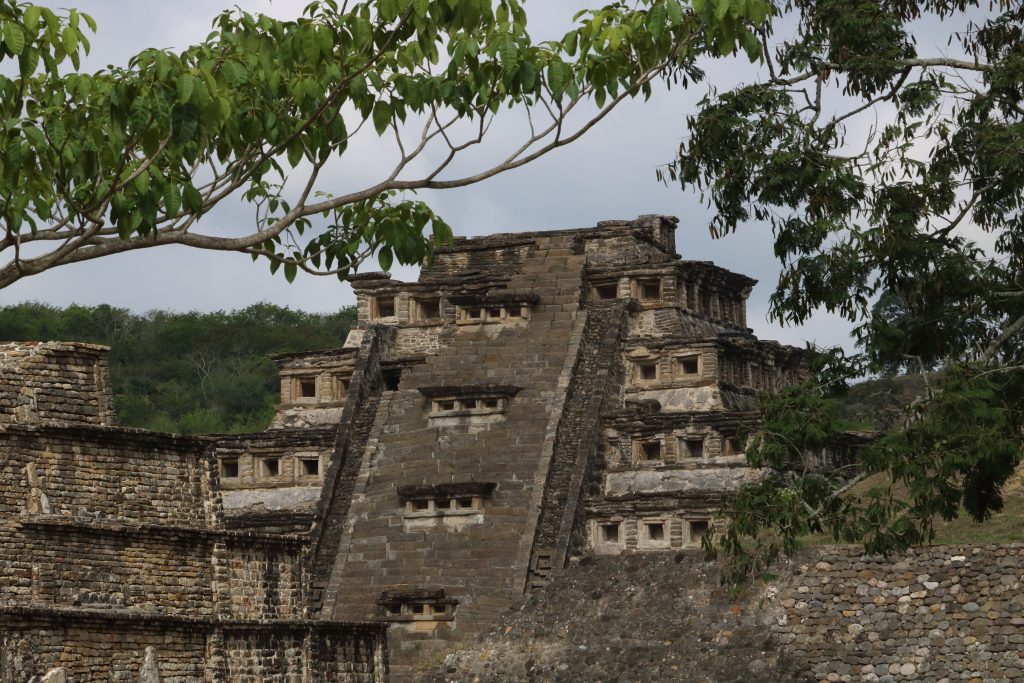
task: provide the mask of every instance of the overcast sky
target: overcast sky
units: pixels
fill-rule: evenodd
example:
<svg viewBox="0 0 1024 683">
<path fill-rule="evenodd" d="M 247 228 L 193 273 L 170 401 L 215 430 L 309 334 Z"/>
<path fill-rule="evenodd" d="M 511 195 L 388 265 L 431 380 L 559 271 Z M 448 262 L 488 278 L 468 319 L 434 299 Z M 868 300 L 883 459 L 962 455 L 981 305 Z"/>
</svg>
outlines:
<svg viewBox="0 0 1024 683">
<path fill-rule="evenodd" d="M 462 235 L 588 226 L 605 219 L 633 218 L 641 214 L 668 214 L 680 217 L 677 246 L 684 258 L 707 260 L 761 280 L 751 298 L 748 321 L 758 335 L 802 346 L 806 339 L 825 344 L 847 343 L 849 326 L 823 314 L 803 328 L 781 328 L 766 320 L 767 300 L 778 271 L 769 230 L 755 226 L 721 240 L 712 240 L 706 227 L 710 214 L 694 194 L 658 183 L 654 170 L 670 160 L 685 130 L 685 119 L 706 90 L 706 85 L 658 92 L 649 102 L 626 102 L 581 140 L 520 169 L 467 188 L 420 195 Z M 350 288 L 334 280 L 300 274 L 290 286 L 280 274 L 271 277 L 266 264 L 240 254 L 207 252 L 174 246 L 114 256 L 59 268 L 24 280 L 0 291 L 0 305 L 37 300 L 57 305 L 105 303 L 138 311 L 161 309 L 212 311 L 239 308 L 262 300 L 309 311 L 332 311 L 355 301 Z M 93 15 L 100 25 L 86 69 L 125 63 L 130 56 L 149 46 L 179 49 L 204 37 L 220 4 L 209 0 L 178 0 L 172 3 L 150 0 L 69 0 L 46 3 L 58 7 L 74 6 Z M 526 4 L 534 41 L 562 35 L 572 15 L 585 3 L 580 0 L 534 0 Z M 388 153 L 364 143 L 345 154 L 346 166 L 329 177 L 336 194 L 368 182 L 367 175 L 383 167 Z M 751 77 L 750 65 L 736 59 L 712 63 L 708 81 L 724 88 Z M 210 232 L 218 221 L 235 230 L 251 226 L 251 210 L 232 204 L 206 217 L 199 227 Z M 237 4 L 247 10 L 266 12 L 282 17 L 297 16 L 307 0 L 240 0 Z M 395 268 L 395 278 L 415 280 L 415 270 Z M 495 130 L 499 137 L 516 134 L 515 124 Z M 500 145 L 479 153 L 472 161 L 481 162 Z"/>
</svg>

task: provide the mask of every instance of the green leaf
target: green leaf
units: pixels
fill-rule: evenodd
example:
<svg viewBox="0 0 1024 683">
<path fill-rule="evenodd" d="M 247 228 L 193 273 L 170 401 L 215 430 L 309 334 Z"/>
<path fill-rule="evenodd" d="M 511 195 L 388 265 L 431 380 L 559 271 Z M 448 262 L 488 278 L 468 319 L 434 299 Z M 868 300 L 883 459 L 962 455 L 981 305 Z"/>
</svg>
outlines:
<svg viewBox="0 0 1024 683">
<path fill-rule="evenodd" d="M 393 21 L 397 16 L 399 11 L 397 0 L 378 0 L 378 9 L 382 18 L 386 21 Z"/>
<path fill-rule="evenodd" d="M 66 139 L 66 132 L 63 120 L 59 117 L 55 117 L 46 123 L 47 132 L 53 145 L 58 148 L 62 146 Z"/>
<path fill-rule="evenodd" d="M 548 85 L 556 97 L 563 93 L 566 83 L 566 78 L 568 67 L 563 63 L 559 61 L 553 61 L 548 68 Z"/>
<path fill-rule="evenodd" d="M 167 54 L 161 50 L 157 52 L 155 60 L 155 71 L 158 79 L 162 80 L 165 79 L 169 70 L 169 60 Z"/>
<path fill-rule="evenodd" d="M 571 31 L 565 35 L 562 41 L 562 47 L 569 56 L 574 56 L 576 53 L 579 36 L 578 31 Z"/>
<path fill-rule="evenodd" d="M 372 115 L 374 125 L 378 135 L 382 135 L 386 131 L 392 120 L 392 112 L 390 107 L 383 101 L 377 101 L 373 108 Z"/>
<path fill-rule="evenodd" d="M 297 271 L 297 264 L 293 261 L 288 261 L 284 263 L 284 274 L 287 282 L 292 283 L 296 277 Z"/>
<path fill-rule="evenodd" d="M 731 0 L 713 0 L 714 4 L 714 17 L 720 21 L 724 19 L 731 9 Z"/>
<path fill-rule="evenodd" d="M 671 25 L 676 26 L 682 22 L 683 15 L 682 10 L 677 0 L 667 0 L 666 9 Z M 703 14 L 703 9 L 698 8 L 698 4 L 703 5 L 706 0 L 694 0 L 694 7 L 698 14 Z"/>
<path fill-rule="evenodd" d="M 27 8 L 23 17 L 23 24 L 31 33 L 35 34 L 39 22 L 41 11 L 40 7 L 33 5 Z"/>
<path fill-rule="evenodd" d="M 116 227 L 118 232 L 119 237 L 123 240 L 129 239 L 134 230 L 130 221 L 123 216 L 117 223 Z"/>
<path fill-rule="evenodd" d="M 368 92 L 367 84 L 365 78 L 361 76 L 357 76 L 350 82 L 349 91 L 353 99 L 358 99 L 364 97 Z"/>
<path fill-rule="evenodd" d="M 165 185 L 163 196 L 165 211 L 166 216 L 176 215 L 181 207 L 182 198 L 176 183 L 172 181 Z"/>
<path fill-rule="evenodd" d="M 148 173 L 144 172 L 135 177 L 134 183 L 136 190 L 141 194 L 146 194 L 149 190 L 151 178 Z"/>
<path fill-rule="evenodd" d="M 35 126 L 26 125 L 21 129 L 24 136 L 29 139 L 33 146 L 38 149 L 46 145 L 45 135 Z"/>
<path fill-rule="evenodd" d="M 426 17 L 429 6 L 429 0 L 413 0 L 413 6 L 415 11 L 417 15 L 421 17 Z"/>
<path fill-rule="evenodd" d="M 183 190 L 182 201 L 185 209 L 191 213 L 195 214 L 201 212 L 203 207 L 203 201 L 202 196 L 198 190 L 189 183 L 185 183 Z"/>
<path fill-rule="evenodd" d="M 64 29 L 61 35 L 61 43 L 64 50 L 68 55 L 73 55 L 77 53 L 78 43 L 78 31 L 70 26 Z"/>
<path fill-rule="evenodd" d="M 17 55 L 21 53 L 25 45 L 25 36 L 20 26 L 13 23 L 6 23 L 3 27 L 3 38 L 7 47 L 12 53 Z"/>
<path fill-rule="evenodd" d="M 761 45 L 759 40 L 755 34 L 746 28 L 746 26 L 740 25 L 740 37 L 745 51 L 752 62 L 757 60 L 761 54 Z"/>
<path fill-rule="evenodd" d="M 529 92 L 533 90 L 537 82 L 538 70 L 534 63 L 527 61 L 523 61 L 520 66 L 520 74 L 522 86 L 524 91 Z"/>
<path fill-rule="evenodd" d="M 38 50 L 32 47 L 28 47 L 18 56 L 19 64 L 19 73 L 23 79 L 29 78 L 37 69 L 40 59 L 40 54 Z M 85 82 L 89 82 L 87 78 Z"/>
<path fill-rule="evenodd" d="M 83 98 L 88 98 L 93 88 L 93 78 L 86 76 L 77 79 L 77 91 Z"/>
<path fill-rule="evenodd" d="M 290 165 L 294 168 L 301 162 L 304 154 L 304 148 L 302 140 L 300 138 L 296 138 L 288 145 L 287 154 L 287 158 Z"/>
<path fill-rule="evenodd" d="M 747 11 L 749 20 L 756 26 L 760 26 L 766 19 L 768 15 L 769 9 L 768 3 L 763 0 L 747 0 Z"/>
<path fill-rule="evenodd" d="M 498 46 L 499 53 L 501 58 L 502 65 L 509 71 L 514 71 L 516 67 L 518 58 L 518 49 L 513 39 L 509 36 L 505 36 Z"/>
<path fill-rule="evenodd" d="M 195 87 L 195 78 L 190 74 L 186 73 L 179 76 L 177 83 L 178 102 L 183 104 L 188 102 L 192 97 Z"/>
<path fill-rule="evenodd" d="M 656 4 L 650 11 L 648 19 L 648 25 L 652 34 L 655 38 L 659 38 L 664 32 L 667 19 L 666 7 L 662 4 Z"/>
<path fill-rule="evenodd" d="M 314 65 L 318 64 L 320 59 L 320 49 L 319 40 L 316 34 L 312 31 L 308 31 L 302 34 L 300 44 L 303 57 L 307 63 Z"/>
</svg>

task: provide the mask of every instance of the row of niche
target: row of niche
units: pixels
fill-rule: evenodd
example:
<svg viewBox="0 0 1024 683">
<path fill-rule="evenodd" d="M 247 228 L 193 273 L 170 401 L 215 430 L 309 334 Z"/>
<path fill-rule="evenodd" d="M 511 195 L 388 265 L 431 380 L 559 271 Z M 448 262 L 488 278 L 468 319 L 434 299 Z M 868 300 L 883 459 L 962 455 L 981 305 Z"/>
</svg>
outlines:
<svg viewBox="0 0 1024 683">
<path fill-rule="evenodd" d="M 398 489 L 399 499 L 403 507 L 403 524 L 406 531 L 421 530 L 438 526 L 450 531 L 460 531 L 467 526 L 482 523 L 484 516 L 484 505 L 496 488 L 496 482 L 465 482 L 430 486 L 403 486 Z"/>
<path fill-rule="evenodd" d="M 385 620 L 394 622 L 443 621 L 450 621 L 454 619 L 459 600 L 446 594 L 445 589 L 413 589 L 409 590 L 383 590 L 377 600 L 379 616 Z"/>
<path fill-rule="evenodd" d="M 285 486 L 294 483 L 305 483 L 322 479 L 323 467 L 317 454 L 293 455 L 219 456 L 220 478 L 233 484 L 248 483 L 261 483 Z M 474 394 L 433 397 L 430 401 L 430 420 L 433 427 L 453 426 L 463 424 L 485 426 L 504 419 L 511 397 L 504 393 L 480 393 Z M 321 375 L 335 380 L 347 390 L 351 375 Z M 308 384 L 313 380 L 306 376 L 293 376 L 288 381 Z M 318 382 L 317 387 L 323 386 Z"/>
<path fill-rule="evenodd" d="M 373 321 L 393 324 L 436 325 L 451 322 L 462 325 L 489 323 L 510 323 L 527 321 L 531 313 L 531 305 L 520 302 L 496 303 L 473 305 L 453 305 L 439 296 L 421 297 L 409 295 L 376 295 L 367 297 L 367 319 Z"/>
<path fill-rule="evenodd" d="M 722 463 L 743 462 L 745 450 L 744 440 L 735 435 L 727 436 L 709 428 L 703 431 L 689 430 L 654 436 L 606 438 L 606 460 L 609 465 L 619 465 L 650 466 L 676 463 L 693 465 Z"/>
<path fill-rule="evenodd" d="M 634 351 L 627 353 L 626 358 L 630 388 L 644 388 L 670 387 L 677 382 L 686 383 L 708 379 L 761 391 L 772 391 L 781 386 L 786 386 L 799 379 L 797 371 L 772 364 L 742 358 L 740 354 L 720 353 L 717 346 L 699 349 L 676 349 L 656 351 Z"/>
<path fill-rule="evenodd" d="M 677 305 L 695 315 L 728 323 L 740 327 L 746 328 L 746 294 L 728 294 L 714 288 L 681 278 L 673 274 L 659 276 L 623 276 L 616 278 L 591 281 L 589 292 L 590 301 L 597 301 L 628 298 L 636 300 L 642 305 Z"/>
<path fill-rule="evenodd" d="M 313 452 L 267 455 L 217 455 L 220 480 L 229 487 L 240 485 L 254 485 L 287 486 L 297 484 L 309 484 L 322 482 L 325 456 Z"/>
<path fill-rule="evenodd" d="M 339 372 L 327 371 L 312 372 L 299 370 L 292 370 L 281 374 L 281 405 L 306 405 L 329 404 L 335 405 L 344 404 L 352 377 L 352 371 Z"/>
<path fill-rule="evenodd" d="M 281 404 L 285 406 L 325 404 L 344 404 L 351 383 L 353 371 L 349 369 L 340 372 L 336 370 L 321 370 L 316 372 L 300 369 L 290 369 L 281 373 Z M 478 395 L 474 394 L 458 395 L 435 399 L 431 405 L 431 413 L 435 415 L 451 414 L 464 412 L 471 413 L 504 412 L 509 399 L 508 395 L 483 392 Z"/>
<path fill-rule="evenodd" d="M 746 327 L 746 307 L 747 291 L 731 293 L 671 274 L 659 276 L 623 276 L 592 281 L 587 292 L 589 300 L 594 301 L 630 298 L 644 305 L 677 305 L 693 314 L 741 327 Z M 365 296 L 365 320 L 418 324 L 437 324 L 453 318 L 458 322 L 500 319 L 529 316 L 529 306 L 525 304 L 501 305 L 455 306 L 454 316 L 449 302 L 439 294 L 420 295 L 402 292 L 396 294 Z"/>
<path fill-rule="evenodd" d="M 707 517 L 671 513 L 632 515 L 614 515 L 590 520 L 588 526 L 588 546 L 596 554 L 619 554 L 626 551 L 651 551 L 677 549 L 700 546 L 702 540 L 712 527 L 712 521 Z"/>
</svg>

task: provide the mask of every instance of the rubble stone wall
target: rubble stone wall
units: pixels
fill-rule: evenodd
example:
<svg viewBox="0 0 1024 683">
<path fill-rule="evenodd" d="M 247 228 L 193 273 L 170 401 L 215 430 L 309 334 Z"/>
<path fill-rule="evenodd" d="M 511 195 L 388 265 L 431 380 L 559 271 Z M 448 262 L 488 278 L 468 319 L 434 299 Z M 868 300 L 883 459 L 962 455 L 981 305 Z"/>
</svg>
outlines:
<svg viewBox="0 0 1024 683">
<path fill-rule="evenodd" d="M 937 546 L 917 548 L 904 556 L 890 559 L 864 557 L 860 549 L 847 547 L 823 549 L 795 567 L 792 576 L 779 588 L 778 601 L 782 611 L 775 631 L 786 652 L 817 680 L 867 682 L 876 681 L 1018 681 L 1024 677 L 1024 545 Z"/>
<path fill-rule="evenodd" d="M 705 561 L 702 551 L 654 554 L 637 552 L 617 557 L 584 557 L 553 578 L 551 585 L 529 595 L 476 644 L 449 656 L 428 679 L 432 683 L 493 683 L 531 680 L 576 683 L 603 681 L 702 683 L 709 681 L 845 683 L 1010 683 L 1024 678 L 1024 544 L 920 547 L 890 559 L 864 556 L 860 547 L 815 547 L 776 567 L 773 583 L 755 583 L 739 594 L 721 585 L 717 563 Z"/>
</svg>

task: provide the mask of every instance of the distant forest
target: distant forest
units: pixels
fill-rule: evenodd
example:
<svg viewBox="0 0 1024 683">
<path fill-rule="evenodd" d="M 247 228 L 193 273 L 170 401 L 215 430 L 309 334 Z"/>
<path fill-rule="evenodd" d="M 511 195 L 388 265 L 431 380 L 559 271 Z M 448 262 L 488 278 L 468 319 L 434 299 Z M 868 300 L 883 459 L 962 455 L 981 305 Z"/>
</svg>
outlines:
<svg viewBox="0 0 1024 683">
<path fill-rule="evenodd" d="M 57 308 L 38 302 L 0 308 L 0 341 L 52 340 L 89 342 L 111 346 L 110 366 L 119 425 L 182 433 L 236 433 L 262 430 L 269 424 L 279 392 L 277 369 L 268 354 L 340 347 L 356 319 L 354 306 L 329 314 L 312 314 L 262 303 L 238 311 L 209 313 L 152 311 L 141 315 L 109 306 Z"/>
</svg>

